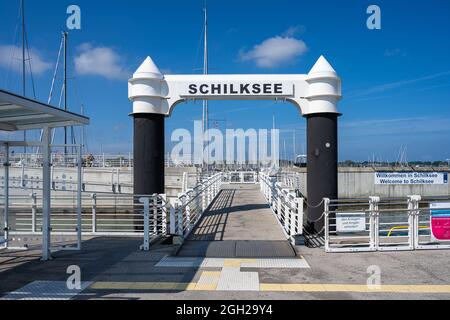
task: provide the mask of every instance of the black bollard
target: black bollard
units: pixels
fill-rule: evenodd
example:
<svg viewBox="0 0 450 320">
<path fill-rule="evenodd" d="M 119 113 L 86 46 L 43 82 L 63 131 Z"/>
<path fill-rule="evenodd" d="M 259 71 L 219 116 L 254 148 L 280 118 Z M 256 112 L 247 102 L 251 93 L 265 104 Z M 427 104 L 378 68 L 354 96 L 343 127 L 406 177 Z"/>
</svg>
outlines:
<svg viewBox="0 0 450 320">
<path fill-rule="evenodd" d="M 336 113 L 319 113 L 306 116 L 307 120 L 307 157 L 307 184 L 308 218 L 310 225 L 316 232 L 320 232 L 324 226 L 324 218 L 322 217 L 324 207 L 322 202 L 323 198 L 337 199 L 338 195 L 338 129 L 337 125 L 340 114 Z"/>
<path fill-rule="evenodd" d="M 134 120 L 134 192 L 135 198 L 134 200 L 138 205 L 140 196 L 146 195 L 161 194 L 165 194 L 165 143 L 164 139 L 165 133 L 165 116 L 160 114 L 141 113 L 143 114 L 133 114 Z M 139 212 L 135 217 L 141 221 L 143 213 Z M 142 230 L 139 226 L 137 229 Z"/>
</svg>

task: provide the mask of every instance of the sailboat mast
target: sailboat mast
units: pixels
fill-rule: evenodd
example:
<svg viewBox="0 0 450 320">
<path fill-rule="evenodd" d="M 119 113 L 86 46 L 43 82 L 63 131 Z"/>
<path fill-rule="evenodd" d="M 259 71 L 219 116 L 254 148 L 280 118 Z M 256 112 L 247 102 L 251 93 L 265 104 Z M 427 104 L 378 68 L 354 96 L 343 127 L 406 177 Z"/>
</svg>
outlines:
<svg viewBox="0 0 450 320">
<path fill-rule="evenodd" d="M 68 110 L 67 99 L 68 92 L 67 91 L 67 66 L 68 46 L 68 34 L 67 32 L 63 32 L 64 46 L 64 85 L 63 83 L 64 89 L 64 110 L 66 111 Z M 67 137 L 67 127 L 64 127 L 64 154 L 67 155 L 67 146 L 68 142 Z"/>
<path fill-rule="evenodd" d="M 203 72 L 206 76 L 209 72 L 209 67 L 208 46 L 208 17 L 207 4 L 205 0 L 204 11 L 204 65 Z M 208 101 L 204 99 L 203 104 L 203 114 L 202 118 L 203 124 L 203 133 L 207 132 L 209 125 L 209 118 Z M 208 137 L 206 137 L 207 139 L 205 140 L 209 141 Z M 207 164 L 207 168 L 209 168 L 208 163 Z"/>
<path fill-rule="evenodd" d="M 205 75 L 209 74 L 208 55 L 208 14 L 206 2 L 205 0 L 204 15 L 204 66 L 203 70 Z M 204 127 L 205 132 L 208 128 L 208 101 L 204 100 L 203 110 L 205 119 L 204 126 Z"/>
<path fill-rule="evenodd" d="M 25 98 L 26 92 L 26 67 L 25 48 L 25 5 L 24 0 L 21 0 L 21 6 L 22 26 L 22 83 L 23 95 Z"/>
<path fill-rule="evenodd" d="M 25 47 L 25 0 L 21 0 L 21 6 L 22 26 L 22 85 L 23 95 L 25 98 L 26 94 L 26 68 Z M 27 133 L 25 129 L 24 131 L 24 142 L 26 142 L 27 138 Z M 25 154 L 27 149 L 25 145 L 24 150 Z"/>
</svg>

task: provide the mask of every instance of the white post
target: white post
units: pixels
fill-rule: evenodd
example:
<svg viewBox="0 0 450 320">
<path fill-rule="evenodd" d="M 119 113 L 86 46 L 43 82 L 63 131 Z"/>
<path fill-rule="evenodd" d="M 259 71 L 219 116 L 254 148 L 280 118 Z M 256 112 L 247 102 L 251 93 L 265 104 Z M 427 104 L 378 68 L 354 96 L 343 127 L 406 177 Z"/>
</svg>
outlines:
<svg viewBox="0 0 450 320">
<path fill-rule="evenodd" d="M 283 195 L 280 188 L 282 186 L 278 183 L 276 183 L 275 186 L 275 193 L 277 194 L 276 209 L 278 217 L 278 218 L 281 222 L 282 206 L 282 201 Z"/>
<path fill-rule="evenodd" d="M 293 214 L 293 220 L 291 220 L 291 236 L 294 235 L 303 234 L 303 208 L 304 202 L 303 204 L 304 199 L 302 198 L 296 198 L 294 192 L 294 206 L 295 210 Z"/>
<path fill-rule="evenodd" d="M 216 193 L 215 197 L 216 196 L 219 194 L 221 185 L 221 175 L 219 174 L 218 178 L 217 176 L 216 185 Z"/>
<path fill-rule="evenodd" d="M 178 234 L 183 240 L 184 236 L 183 219 L 183 214 L 182 205 L 178 203 L 176 207 L 178 216 Z"/>
<path fill-rule="evenodd" d="M 50 143 L 51 130 L 48 126 L 43 129 L 43 144 L 42 148 L 43 152 L 43 195 L 42 200 L 43 204 L 42 223 L 42 260 L 46 261 L 51 259 L 51 193 L 51 189 L 50 191 L 51 183 L 50 178 L 51 180 L 50 170 L 51 166 L 50 159 L 51 156 Z"/>
<path fill-rule="evenodd" d="M 5 199 L 4 220 L 4 235 L 5 241 L 4 245 L 7 249 L 8 245 L 9 237 L 9 165 L 10 167 L 9 158 L 9 144 L 5 144 L 5 151 L 6 153 L 4 166 L 5 174 Z"/>
<path fill-rule="evenodd" d="M 167 235 L 167 208 L 166 206 L 167 196 L 164 194 L 160 196 L 162 202 L 161 205 L 162 223 L 161 231 L 162 235 Z"/>
<path fill-rule="evenodd" d="M 171 206 L 170 209 L 170 233 L 171 235 L 175 235 L 176 233 L 176 221 L 175 208 Z"/>
<path fill-rule="evenodd" d="M 182 185 L 182 191 L 183 193 L 186 192 L 188 183 L 188 174 L 187 172 L 183 172 Z"/>
<path fill-rule="evenodd" d="M 276 210 L 277 202 L 277 195 L 278 197 L 276 186 L 276 178 L 271 178 L 271 193 L 272 209 L 273 207 L 274 211 L 278 211 Z"/>
<path fill-rule="evenodd" d="M 150 247 L 150 227 L 149 223 L 150 217 L 150 211 L 149 204 L 150 206 L 150 201 L 148 197 L 144 198 L 144 197 L 139 199 L 139 202 L 143 204 L 144 220 L 144 239 L 143 250 L 145 251 L 149 251 Z"/>
<path fill-rule="evenodd" d="M 370 235 L 370 246 L 372 250 L 378 250 L 379 244 L 379 206 L 380 198 L 378 197 L 370 197 L 369 200 L 370 222 L 370 227 L 369 231 Z"/>
<path fill-rule="evenodd" d="M 290 224 L 292 220 L 292 213 L 291 211 L 288 203 L 290 198 L 289 195 L 289 189 L 283 189 L 281 194 L 280 198 L 284 198 L 284 205 L 283 203 L 284 209 L 284 223 L 285 229 L 287 233 L 290 233 Z"/>
<path fill-rule="evenodd" d="M 202 211 L 204 212 L 206 210 L 207 206 L 206 201 L 207 201 L 206 197 L 207 199 L 207 191 L 204 187 L 205 182 L 203 181 L 202 185 L 201 187 L 203 188 L 202 193 Z"/>
<path fill-rule="evenodd" d="M 212 200 L 212 187 L 211 180 L 210 178 L 207 182 L 208 186 L 207 187 L 207 207 L 211 204 Z"/>
<path fill-rule="evenodd" d="M 330 199 L 326 198 L 324 200 L 324 208 L 325 226 L 325 248 L 326 252 L 329 252 L 330 250 L 330 245 L 329 240 L 330 242 L 329 225 L 329 211 Z"/>
<path fill-rule="evenodd" d="M 77 151 L 77 160 L 78 164 L 77 169 L 77 178 L 78 182 L 77 187 L 77 249 L 81 251 L 82 243 L 82 186 L 83 182 L 82 167 L 82 153 L 81 146 L 78 146 Z"/>
<path fill-rule="evenodd" d="M 408 196 L 408 220 L 409 228 L 408 232 L 409 238 L 409 244 L 411 251 L 419 246 L 419 230 L 420 232 L 419 225 L 420 206 L 421 196 L 419 195 L 415 195 L 411 196 Z"/>
<path fill-rule="evenodd" d="M 21 188 L 25 188 L 25 182 L 24 178 L 25 172 L 25 165 L 26 164 L 22 163 L 21 168 Z"/>
<path fill-rule="evenodd" d="M 186 233 L 189 234 L 191 230 L 191 210 L 189 204 L 190 200 L 190 196 L 188 195 L 187 195 L 185 207 L 186 213 Z"/>
<path fill-rule="evenodd" d="M 32 233 L 36 233 L 36 220 L 37 204 L 37 197 L 35 193 L 33 193 L 30 195 L 32 202 Z"/>
<path fill-rule="evenodd" d="M 97 196 L 95 193 L 91 195 L 92 203 L 92 233 L 95 234 L 97 230 L 96 222 L 97 200 Z"/>
<path fill-rule="evenodd" d="M 158 201 L 158 195 L 154 193 L 152 201 L 153 207 L 153 229 L 154 235 L 158 235 L 158 206 L 159 208 Z"/>
</svg>

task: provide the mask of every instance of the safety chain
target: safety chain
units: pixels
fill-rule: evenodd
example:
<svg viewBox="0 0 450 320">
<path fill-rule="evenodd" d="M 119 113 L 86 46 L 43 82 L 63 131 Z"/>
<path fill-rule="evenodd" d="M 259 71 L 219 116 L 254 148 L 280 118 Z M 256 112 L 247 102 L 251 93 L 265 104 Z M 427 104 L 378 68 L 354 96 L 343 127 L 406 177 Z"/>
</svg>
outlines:
<svg viewBox="0 0 450 320">
<path fill-rule="evenodd" d="M 313 220 L 309 219 L 308 214 L 307 217 L 307 221 L 310 222 L 317 222 L 323 219 L 323 218 L 325 214 L 325 212 L 323 212 L 318 218 Z M 314 206 L 310 205 L 305 199 L 305 203 L 307 204 L 308 208 L 317 208 L 321 207 L 324 203 L 324 199 L 322 199 L 322 200 L 318 205 Z"/>
<path fill-rule="evenodd" d="M 326 226 L 322 227 L 322 229 L 314 234 L 312 234 L 318 236 L 319 235 L 325 231 L 325 227 Z"/>
<path fill-rule="evenodd" d="M 319 208 L 324 203 L 324 199 L 322 199 L 322 200 L 318 205 L 314 206 L 310 205 L 306 199 L 305 202 L 309 208 Z"/>
<path fill-rule="evenodd" d="M 307 221 L 310 222 L 317 222 L 319 221 L 324 217 L 325 213 L 322 213 L 322 214 L 319 218 L 312 220 L 309 219 L 307 215 Z"/>
</svg>

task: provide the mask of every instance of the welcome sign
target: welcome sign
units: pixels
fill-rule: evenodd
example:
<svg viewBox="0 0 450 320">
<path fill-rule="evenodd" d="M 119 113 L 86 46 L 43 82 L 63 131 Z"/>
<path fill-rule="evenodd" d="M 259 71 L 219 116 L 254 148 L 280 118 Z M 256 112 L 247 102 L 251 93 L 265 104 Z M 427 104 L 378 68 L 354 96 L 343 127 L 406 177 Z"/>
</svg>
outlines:
<svg viewBox="0 0 450 320">
<path fill-rule="evenodd" d="M 375 175 L 375 185 L 443 185 L 448 184 L 448 172 L 376 172 Z"/>
</svg>

